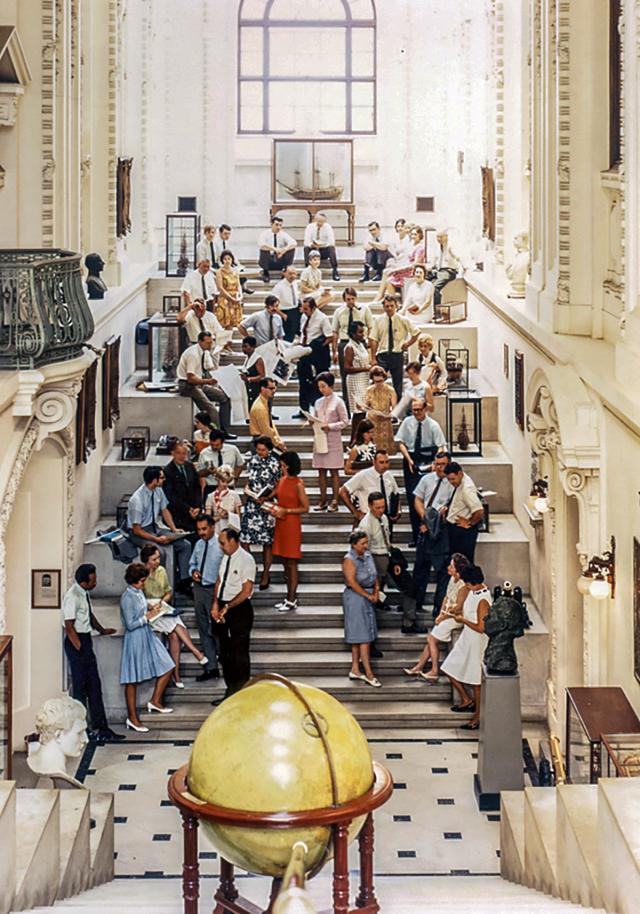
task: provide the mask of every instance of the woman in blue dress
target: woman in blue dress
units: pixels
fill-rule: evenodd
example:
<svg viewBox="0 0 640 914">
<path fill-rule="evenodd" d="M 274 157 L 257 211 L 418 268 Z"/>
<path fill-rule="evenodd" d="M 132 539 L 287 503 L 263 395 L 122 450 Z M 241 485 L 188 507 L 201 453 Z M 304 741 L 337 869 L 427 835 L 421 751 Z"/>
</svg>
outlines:
<svg viewBox="0 0 640 914">
<path fill-rule="evenodd" d="M 256 453 L 248 462 L 246 466 L 247 483 L 244 494 L 253 493 L 254 497 L 248 495 L 241 519 L 241 540 L 243 544 L 263 545 L 263 567 L 259 585 L 260 590 L 268 589 L 270 582 L 270 570 L 272 562 L 275 521 L 273 516 L 262 509 L 262 505 L 271 499 L 281 475 L 280 463 L 273 451 L 273 442 L 264 435 L 256 439 L 254 443 Z"/>
<path fill-rule="evenodd" d="M 352 661 L 349 679 L 363 681 L 375 688 L 379 688 L 381 684 L 372 671 L 370 660 L 371 644 L 377 636 L 377 627 L 374 607 L 378 599 L 379 587 L 375 564 L 372 556 L 368 549 L 368 538 L 365 532 L 356 530 L 349 537 L 350 549 L 343 558 L 342 567 L 346 585 L 343 594 L 343 602 L 345 633 L 345 641 L 351 645 Z M 361 664 L 364 674 L 360 670 Z"/>
<path fill-rule="evenodd" d="M 162 698 L 174 668 L 174 661 L 148 624 L 158 614 L 149 609 L 143 588 L 149 573 L 146 567 L 138 562 L 127 566 L 125 580 L 128 586 L 120 598 L 120 615 L 125 630 L 122 654 L 120 680 L 124 687 L 127 712 L 126 727 L 139 732 L 148 732 L 148 728 L 143 726 L 137 713 L 136 702 L 137 683 L 156 678 L 154 690 L 147 707 L 149 712 L 171 713 L 172 709 L 162 706 Z"/>
</svg>

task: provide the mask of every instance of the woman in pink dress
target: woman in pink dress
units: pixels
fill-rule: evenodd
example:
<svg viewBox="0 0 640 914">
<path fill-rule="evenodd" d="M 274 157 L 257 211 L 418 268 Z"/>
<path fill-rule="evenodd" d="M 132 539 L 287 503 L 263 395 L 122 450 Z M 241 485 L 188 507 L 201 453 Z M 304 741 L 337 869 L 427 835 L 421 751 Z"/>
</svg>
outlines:
<svg viewBox="0 0 640 914">
<path fill-rule="evenodd" d="M 414 266 L 418 264 L 425 265 L 425 252 L 424 233 L 421 227 L 415 225 L 410 232 L 411 248 L 403 264 L 399 263 L 391 269 L 384 271 L 382 280 L 375 299 L 382 301 L 385 294 L 394 294 L 403 288 L 405 280 L 412 278 Z"/>
<path fill-rule="evenodd" d="M 345 402 L 333 392 L 335 378 L 330 372 L 324 372 L 317 375 L 316 382 L 321 397 L 314 404 L 314 414 L 322 422 L 321 429 L 326 433 L 327 450 L 320 453 L 314 441 L 312 467 L 319 470 L 320 504 L 313 510 L 334 512 L 338 511 L 339 473 L 344 463 L 342 439 L 342 430 L 350 424 Z M 331 502 L 327 505 L 327 471 L 331 472 L 332 492 L 333 496 Z"/>
</svg>

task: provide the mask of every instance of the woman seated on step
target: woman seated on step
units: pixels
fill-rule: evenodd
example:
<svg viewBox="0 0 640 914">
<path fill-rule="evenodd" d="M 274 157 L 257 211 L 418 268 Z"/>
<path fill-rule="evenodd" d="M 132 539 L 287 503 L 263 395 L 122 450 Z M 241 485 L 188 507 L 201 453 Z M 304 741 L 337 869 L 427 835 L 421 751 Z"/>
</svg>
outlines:
<svg viewBox="0 0 640 914">
<path fill-rule="evenodd" d="M 462 612 L 462 606 L 469 592 L 467 586 L 461 578 L 461 572 L 472 564 L 467 557 L 460 553 L 454 553 L 451 557 L 448 570 L 450 578 L 444 601 L 439 614 L 436 618 L 434 627 L 428 634 L 426 644 L 417 662 L 413 667 L 403 669 L 408 676 L 418 676 L 428 682 L 436 682 L 439 677 L 439 654 L 441 644 L 451 644 L 453 632 L 461 630 L 464 624 L 457 618 Z M 428 674 L 424 674 L 424 667 L 431 658 L 431 669 Z"/>
<path fill-rule="evenodd" d="M 447 374 L 444 362 L 434 351 L 434 342 L 433 337 L 429 334 L 425 333 L 420 335 L 417 341 L 418 353 L 416 360 L 421 365 L 421 376 L 430 386 L 434 394 L 441 394 L 446 391 L 447 383 Z"/>
<path fill-rule="evenodd" d="M 331 290 L 322 286 L 322 275 L 320 267 L 321 261 L 320 251 L 316 250 L 312 250 L 309 254 L 309 264 L 306 268 L 302 270 L 300 277 L 300 291 L 302 296 L 312 296 L 316 302 L 317 308 L 321 310 L 331 301 L 333 294 Z"/>
<path fill-rule="evenodd" d="M 360 680 L 375 688 L 379 688 L 381 684 L 374 674 L 370 664 L 371 646 L 377 635 L 377 626 L 375 608 L 379 595 L 378 577 L 373 557 L 368 548 L 368 536 L 364 531 L 356 530 L 349 537 L 350 548 L 343 558 L 342 567 L 345 583 L 342 600 L 344 615 L 345 641 L 351 646 L 352 660 L 348 679 Z"/>
<path fill-rule="evenodd" d="M 170 613 L 172 592 L 166 570 L 162 564 L 160 551 L 155 544 L 150 543 L 141 548 L 140 559 L 148 574 L 142 588 L 150 610 L 154 611 L 159 607 L 167 610 L 166 614 L 159 615 L 150 620 L 150 626 L 155 633 L 166 636 L 170 655 L 175 665 L 173 680 L 177 688 L 181 689 L 185 687 L 180 677 L 180 655 L 182 643 L 192 653 L 200 665 L 205 666 L 208 662 L 206 657 L 194 644 L 184 623 L 175 609 Z"/>
<path fill-rule="evenodd" d="M 147 705 L 147 710 L 167 714 L 173 710 L 162 705 L 163 695 L 174 669 L 174 662 L 166 649 L 155 635 L 150 624 L 160 612 L 150 609 L 144 593 L 144 585 L 149 575 L 147 568 L 142 563 L 132 563 L 127 568 L 124 575 L 127 586 L 120 599 L 120 617 L 125 630 L 122 649 L 120 682 L 124 687 L 127 712 L 126 727 L 139 732 L 148 732 L 149 728 L 142 725 L 137 712 L 136 701 L 138 683 L 155 680 L 152 696 Z"/>
<path fill-rule="evenodd" d="M 490 609 L 491 597 L 484 580 L 482 569 L 474 564 L 462 570 L 460 577 L 469 590 L 462 607 L 462 613 L 446 613 L 445 618 L 451 617 L 463 624 L 464 628 L 455 646 L 445 659 L 441 667 L 442 672 L 448 677 L 461 700 L 460 704 L 452 706 L 451 710 L 455 712 L 471 712 L 473 716 L 461 729 L 476 730 L 479 726 L 482 662 L 488 639 L 484 632 L 484 621 Z M 473 686 L 474 698 L 470 698 L 464 685 Z"/>
</svg>

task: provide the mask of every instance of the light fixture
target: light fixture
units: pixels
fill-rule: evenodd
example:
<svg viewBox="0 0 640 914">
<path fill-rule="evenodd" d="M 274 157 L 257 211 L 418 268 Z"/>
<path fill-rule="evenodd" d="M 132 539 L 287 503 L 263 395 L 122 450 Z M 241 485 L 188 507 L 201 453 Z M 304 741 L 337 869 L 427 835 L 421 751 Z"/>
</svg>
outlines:
<svg viewBox="0 0 640 914">
<path fill-rule="evenodd" d="M 577 589 L 584 596 L 591 595 L 594 599 L 603 600 L 615 595 L 615 539 L 612 535 L 610 542 L 610 549 L 599 556 L 594 556 L 585 563 L 582 574 L 577 582 Z"/>
<path fill-rule="evenodd" d="M 533 505 L 534 509 L 540 514 L 548 513 L 549 507 L 548 490 L 549 486 L 546 478 L 533 481 L 531 492 L 531 498 L 534 498 Z"/>
</svg>

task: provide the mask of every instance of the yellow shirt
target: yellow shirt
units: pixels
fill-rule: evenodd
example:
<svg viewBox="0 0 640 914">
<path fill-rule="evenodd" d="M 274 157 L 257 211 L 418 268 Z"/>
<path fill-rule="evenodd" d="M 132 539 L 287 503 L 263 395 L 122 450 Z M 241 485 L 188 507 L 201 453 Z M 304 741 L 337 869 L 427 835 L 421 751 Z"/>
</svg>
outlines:
<svg viewBox="0 0 640 914">
<path fill-rule="evenodd" d="M 249 416 L 249 427 L 250 433 L 253 437 L 262 436 L 266 436 L 272 441 L 275 446 L 280 447 L 282 442 L 275 427 L 272 423 L 267 401 L 261 396 L 258 396 L 251 408 Z"/>
</svg>

